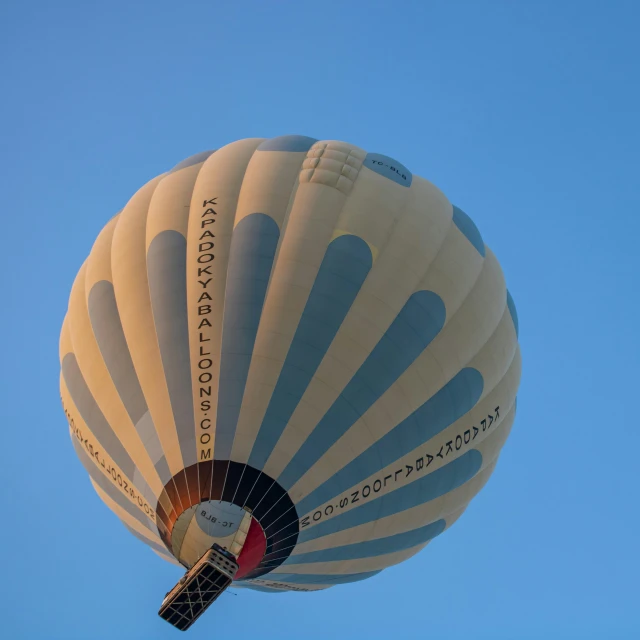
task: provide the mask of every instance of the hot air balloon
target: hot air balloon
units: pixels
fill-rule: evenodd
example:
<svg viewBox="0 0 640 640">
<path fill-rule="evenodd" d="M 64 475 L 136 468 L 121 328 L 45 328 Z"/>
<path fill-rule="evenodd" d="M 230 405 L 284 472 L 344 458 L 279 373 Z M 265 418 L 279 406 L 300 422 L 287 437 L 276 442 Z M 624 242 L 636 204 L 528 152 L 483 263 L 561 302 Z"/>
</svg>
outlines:
<svg viewBox="0 0 640 640">
<path fill-rule="evenodd" d="M 213 548 L 224 582 L 264 592 L 311 591 L 365 579 L 411 557 L 453 524 L 488 480 L 514 420 L 521 367 L 516 310 L 499 264 L 470 218 L 432 184 L 389 157 L 342 142 L 293 135 L 267 139 L 245 139 L 193 156 L 144 185 L 103 229 L 74 281 L 60 339 L 61 396 L 75 449 L 97 493 L 129 531 L 165 559 L 193 570 Z M 192 623 L 184 609 L 168 621 L 182 629 Z"/>
</svg>

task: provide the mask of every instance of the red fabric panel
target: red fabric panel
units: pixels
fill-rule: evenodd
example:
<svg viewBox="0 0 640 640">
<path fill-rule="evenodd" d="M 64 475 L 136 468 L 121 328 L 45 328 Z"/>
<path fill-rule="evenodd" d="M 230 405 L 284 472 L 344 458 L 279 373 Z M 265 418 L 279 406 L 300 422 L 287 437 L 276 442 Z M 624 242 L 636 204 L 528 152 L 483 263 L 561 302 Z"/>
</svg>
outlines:
<svg viewBox="0 0 640 640">
<path fill-rule="evenodd" d="M 265 555 L 266 547 L 266 536 L 260 524 L 254 519 L 252 519 L 249 531 L 245 543 L 238 559 L 239 568 L 236 574 L 235 579 L 241 578 L 251 572 L 261 561 Z"/>
</svg>

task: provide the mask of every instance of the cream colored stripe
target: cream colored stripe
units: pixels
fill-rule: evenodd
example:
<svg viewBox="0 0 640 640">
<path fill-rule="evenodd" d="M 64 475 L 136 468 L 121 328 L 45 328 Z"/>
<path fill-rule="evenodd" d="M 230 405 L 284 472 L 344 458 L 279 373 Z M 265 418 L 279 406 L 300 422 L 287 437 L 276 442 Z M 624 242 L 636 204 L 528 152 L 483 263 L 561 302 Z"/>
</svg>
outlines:
<svg viewBox="0 0 640 640">
<path fill-rule="evenodd" d="M 288 152 L 258 151 L 253 154 L 247 167 L 239 197 L 235 220 L 235 227 L 245 217 L 254 213 L 262 213 L 271 217 L 281 229 L 289 207 L 290 199 L 296 188 L 298 173 L 306 155 L 304 152 Z"/>
<path fill-rule="evenodd" d="M 198 163 L 175 172 L 163 175 L 161 180 L 157 184 L 149 203 L 147 217 L 145 250 L 148 252 L 151 243 L 155 237 L 164 231 L 172 230 L 178 232 L 186 239 L 188 230 L 189 212 L 192 196 L 193 188 L 203 163 Z"/>
<path fill-rule="evenodd" d="M 462 368 L 467 365 L 493 334 L 506 309 L 506 285 L 501 268 L 493 253 L 487 248 L 482 270 L 474 286 L 456 312 L 450 316 L 445 328 L 429 347 L 428 351 L 438 364 L 441 371 L 443 381 L 448 381 Z M 432 375 L 433 371 L 429 371 L 426 375 Z"/>
<path fill-rule="evenodd" d="M 193 190 L 189 221 L 187 251 L 187 298 L 188 302 L 192 384 L 198 461 L 212 460 L 217 406 L 223 316 L 226 287 L 226 277 L 231 239 L 239 196 L 247 167 L 256 148 L 263 139 L 246 139 L 228 145 L 215 152 L 202 166 Z"/>
<path fill-rule="evenodd" d="M 86 262 L 86 271 L 85 282 L 87 303 L 90 291 L 95 284 L 101 281 L 112 282 L 111 259 L 111 250 L 113 235 L 119 219 L 119 213 L 107 223 L 98 236 L 91 250 L 89 257 Z"/>
<path fill-rule="evenodd" d="M 146 230 L 147 212 L 153 193 L 163 176 L 159 176 L 140 189 L 131 199 L 121 213 L 113 235 L 112 250 L 112 268 L 114 289 L 123 328 L 137 374 L 171 473 L 175 475 L 183 468 L 183 464 L 156 335 L 150 300 L 146 261 Z"/>
<path fill-rule="evenodd" d="M 453 317 L 473 289 L 484 267 L 485 258 L 471 244 L 455 224 L 451 223 L 446 238 L 437 256 L 431 264 L 420 285 L 422 289 L 436 292 L 444 300 L 448 320 Z"/>
<path fill-rule="evenodd" d="M 66 354 L 73 352 L 73 348 L 69 328 L 69 315 L 68 310 L 64 317 L 61 327 L 59 341 L 59 360 L 61 365 Z M 86 263 L 83 263 L 80 269 L 84 268 Z"/>
</svg>

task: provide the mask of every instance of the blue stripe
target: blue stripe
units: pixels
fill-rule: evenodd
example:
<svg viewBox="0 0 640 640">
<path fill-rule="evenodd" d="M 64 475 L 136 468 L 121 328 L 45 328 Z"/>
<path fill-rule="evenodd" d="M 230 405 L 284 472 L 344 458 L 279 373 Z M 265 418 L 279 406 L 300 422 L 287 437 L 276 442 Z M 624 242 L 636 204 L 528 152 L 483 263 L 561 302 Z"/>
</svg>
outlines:
<svg viewBox="0 0 640 640">
<path fill-rule="evenodd" d="M 359 236 L 343 235 L 330 242 L 312 288 L 254 445 L 248 464 L 259 470 L 263 467 L 299 403 L 353 303 L 372 265 L 372 255 L 368 246 Z"/>
<path fill-rule="evenodd" d="M 513 299 L 509 291 L 507 289 L 507 305 L 512 319 L 516 334 L 516 337 L 519 337 L 519 327 L 518 316 L 515 304 Z"/>
<path fill-rule="evenodd" d="M 92 461 L 89 456 L 78 441 L 75 435 L 72 435 L 72 442 L 77 455 L 85 469 L 93 480 L 100 488 L 107 495 L 117 504 L 132 517 L 152 532 L 156 533 L 149 519 L 144 516 L 123 494 L 98 468 Z"/>
<path fill-rule="evenodd" d="M 257 149 L 259 151 L 278 151 L 301 152 L 307 152 L 316 141 L 317 143 L 317 139 L 305 136 L 297 135 L 286 135 L 266 140 L 259 145 Z"/>
<path fill-rule="evenodd" d="M 469 241 L 484 258 L 485 255 L 485 247 L 484 242 L 478 229 L 475 224 L 467 214 L 456 206 L 453 206 L 453 221 L 458 228 L 465 236 Z"/>
<path fill-rule="evenodd" d="M 170 174 L 176 172 L 180 170 L 203 162 L 209 158 L 216 150 L 210 150 L 208 151 L 200 152 L 184 160 L 172 168 L 168 173 Z"/>
<path fill-rule="evenodd" d="M 229 460 L 259 323 L 280 233 L 278 226 L 274 220 L 266 214 L 254 213 L 241 220 L 233 231 L 227 275 L 224 312 L 216 434 L 214 458 Z"/>
<path fill-rule="evenodd" d="M 313 526 L 301 530 L 298 539 L 299 544 L 393 515 L 438 498 L 458 488 L 471 479 L 482 467 L 482 456 L 478 450 L 473 449 L 439 469 L 401 488 L 365 503 L 358 507 Z"/>
<path fill-rule="evenodd" d="M 149 288 L 155 327 L 173 414 L 183 460 L 185 467 L 197 462 L 197 456 L 191 376 L 191 366 L 189 344 L 186 279 L 186 239 L 180 232 L 168 230 L 160 233 L 151 240 L 147 255 L 147 265 Z"/>
<path fill-rule="evenodd" d="M 298 503 L 295 508 L 301 514 L 310 512 L 334 497 L 340 494 L 401 458 L 450 426 L 474 407 L 483 393 L 483 378 L 477 370 L 472 368 L 466 368 L 461 371 L 431 398 L 399 424 Z"/>
<path fill-rule="evenodd" d="M 274 582 L 285 582 L 293 584 L 317 584 L 322 585 L 351 583 L 367 579 L 378 574 L 381 570 L 376 571 L 351 574 L 281 574 L 274 573 L 266 574 Z"/>
<path fill-rule="evenodd" d="M 429 291 L 418 291 L 412 295 L 391 325 L 365 361 L 289 463 L 277 481 L 288 491 L 360 417 L 381 397 L 424 350 L 444 326 L 446 315 L 444 303 L 438 295 Z"/>
<path fill-rule="evenodd" d="M 286 559 L 283 565 L 341 561 L 369 558 L 406 550 L 425 543 L 439 535 L 445 530 L 446 524 L 445 520 L 439 520 L 420 528 L 386 537 L 317 551 L 292 555 Z"/>
</svg>

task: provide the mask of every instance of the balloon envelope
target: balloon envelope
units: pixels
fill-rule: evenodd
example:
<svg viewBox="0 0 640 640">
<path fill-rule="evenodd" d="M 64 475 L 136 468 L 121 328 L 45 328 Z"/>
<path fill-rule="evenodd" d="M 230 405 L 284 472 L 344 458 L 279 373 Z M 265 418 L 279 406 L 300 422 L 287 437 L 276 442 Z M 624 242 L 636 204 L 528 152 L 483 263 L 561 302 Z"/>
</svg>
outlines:
<svg viewBox="0 0 640 640">
<path fill-rule="evenodd" d="M 470 218 L 434 186 L 391 158 L 341 142 L 286 135 L 275 139 L 246 139 L 188 159 L 143 186 L 101 232 L 75 280 L 61 334 L 61 395 L 74 446 L 99 495 L 132 533 L 164 558 L 190 568 L 215 541 L 239 556 L 238 584 L 264 591 L 311 590 L 361 580 L 410 557 L 454 523 L 491 474 L 513 423 L 520 372 L 516 311 L 498 263 Z"/>
</svg>

